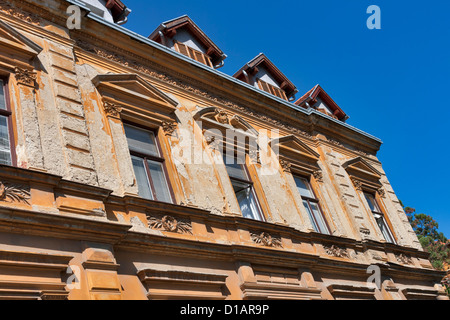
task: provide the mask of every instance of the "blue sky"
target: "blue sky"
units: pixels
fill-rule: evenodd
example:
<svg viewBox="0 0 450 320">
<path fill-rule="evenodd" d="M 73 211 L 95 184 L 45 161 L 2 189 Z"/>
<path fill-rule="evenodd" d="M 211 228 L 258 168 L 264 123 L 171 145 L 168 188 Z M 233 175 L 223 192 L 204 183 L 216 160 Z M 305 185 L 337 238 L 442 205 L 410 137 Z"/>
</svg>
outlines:
<svg viewBox="0 0 450 320">
<path fill-rule="evenodd" d="M 348 123 L 381 139 L 384 143 L 378 156 L 397 195 L 403 203 L 435 218 L 439 224 L 439 230 L 450 238 L 450 220 L 448 198 L 450 171 L 447 167 L 450 154 L 447 133 L 450 123 L 450 106 L 446 95 L 450 88 L 450 29 L 448 25 L 450 2 L 441 0 L 417 1 L 353 0 L 277 1 L 255 0 L 218 2 L 210 1 L 156 1 L 122 0 L 126 5 L 133 10 L 125 27 L 147 37 L 160 23 L 185 14 L 190 16 L 228 56 L 225 65 L 220 71 L 231 75 L 260 52 L 264 52 L 288 77 L 300 89 L 297 98 L 319 83 L 350 117 Z M 381 8 L 381 30 L 369 30 L 365 24 L 369 16 L 366 11 L 371 4 Z"/>
</svg>

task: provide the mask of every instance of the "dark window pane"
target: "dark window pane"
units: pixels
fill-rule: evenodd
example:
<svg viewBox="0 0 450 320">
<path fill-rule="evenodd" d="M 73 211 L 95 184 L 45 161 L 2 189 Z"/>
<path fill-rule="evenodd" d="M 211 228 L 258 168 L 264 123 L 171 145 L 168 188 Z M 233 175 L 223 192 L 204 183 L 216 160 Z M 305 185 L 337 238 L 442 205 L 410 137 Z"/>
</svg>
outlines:
<svg viewBox="0 0 450 320">
<path fill-rule="evenodd" d="M 157 162 L 153 161 L 148 161 L 148 165 L 150 173 L 151 180 L 153 184 L 155 191 L 156 195 L 156 199 L 159 201 L 170 203 L 172 202 L 172 199 L 169 190 L 162 163 Z"/>
<path fill-rule="evenodd" d="M 153 132 L 141 129 L 127 125 L 124 125 L 125 133 L 128 141 L 129 149 L 132 151 L 154 156 L 160 156 L 156 145 L 156 140 Z"/>
<path fill-rule="evenodd" d="M 0 79 L 0 109 L 6 110 L 6 104 L 4 88 L 4 84 L 3 80 Z"/>
</svg>

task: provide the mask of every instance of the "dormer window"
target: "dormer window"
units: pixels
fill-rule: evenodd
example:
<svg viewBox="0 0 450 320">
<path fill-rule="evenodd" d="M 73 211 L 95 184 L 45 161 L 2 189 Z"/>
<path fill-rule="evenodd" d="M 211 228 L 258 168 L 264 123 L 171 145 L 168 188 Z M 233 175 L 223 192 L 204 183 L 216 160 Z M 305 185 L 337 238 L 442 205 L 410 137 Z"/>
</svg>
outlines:
<svg viewBox="0 0 450 320">
<path fill-rule="evenodd" d="M 223 62 L 226 56 L 210 38 L 186 15 L 163 23 L 148 37 L 152 40 L 180 53 L 196 61 L 213 68 L 219 68 L 223 66 Z"/>
<path fill-rule="evenodd" d="M 247 83 L 252 86 L 275 96 L 284 100 L 291 101 L 294 97 L 294 96 L 298 91 L 291 81 L 262 53 L 249 62 L 232 76 L 235 78 Z"/>
<path fill-rule="evenodd" d="M 323 89 L 320 85 L 316 85 L 314 88 L 309 91 L 299 99 L 295 103 L 295 105 L 300 106 L 306 109 L 310 108 L 314 109 L 335 119 L 345 122 L 349 118 L 345 113 L 327 93 Z"/>
</svg>

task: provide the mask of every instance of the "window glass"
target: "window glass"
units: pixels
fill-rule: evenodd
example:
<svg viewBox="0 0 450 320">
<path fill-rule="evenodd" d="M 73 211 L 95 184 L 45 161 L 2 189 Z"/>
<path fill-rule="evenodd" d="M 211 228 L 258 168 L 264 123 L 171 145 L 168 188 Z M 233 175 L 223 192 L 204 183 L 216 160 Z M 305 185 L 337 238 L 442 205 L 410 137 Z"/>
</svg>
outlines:
<svg viewBox="0 0 450 320">
<path fill-rule="evenodd" d="M 225 153 L 223 155 L 223 160 L 225 164 L 228 174 L 231 178 L 235 178 L 243 180 L 248 180 L 248 178 L 244 168 L 244 165 L 239 163 L 237 159 L 233 157 L 227 157 Z"/>
<path fill-rule="evenodd" d="M 146 199 L 153 200 L 153 198 L 146 170 L 143 159 L 140 158 L 135 156 L 132 156 L 132 162 L 137 182 L 138 186 L 139 194 L 139 196 Z"/>
<path fill-rule="evenodd" d="M 309 183 L 306 179 L 298 177 L 294 177 L 295 183 L 296 181 L 297 188 L 299 192 L 302 197 L 313 198 L 314 198 L 314 196 L 310 188 Z"/>
<path fill-rule="evenodd" d="M 3 80 L 0 79 L 0 109 L 6 110 L 5 91 L 4 93 L 4 84 Z"/>
<path fill-rule="evenodd" d="M 172 202 L 163 167 L 163 164 L 155 161 L 147 160 L 148 164 L 149 172 L 153 186 L 155 190 L 156 196 L 157 201 L 169 202 L 167 203 Z"/>
<path fill-rule="evenodd" d="M 1 116 L 0 117 L 0 164 L 9 165 L 13 164 L 12 163 L 11 159 L 10 142 L 8 126 L 8 121 L 7 117 Z"/>
<path fill-rule="evenodd" d="M 325 234 L 329 234 L 328 228 L 321 212 L 317 203 L 311 202 L 310 203 L 310 204 L 314 217 L 315 222 L 318 230 L 319 232 Z"/>
<path fill-rule="evenodd" d="M 235 181 L 232 181 L 233 186 L 242 214 L 246 218 L 257 220 L 262 220 L 258 213 L 258 209 L 255 197 L 254 197 L 252 185 Z"/>
<path fill-rule="evenodd" d="M 136 152 L 156 156 L 160 156 L 157 148 L 156 143 L 155 137 L 153 132 L 141 129 L 127 125 L 124 125 L 125 132 L 130 150 Z"/>
<path fill-rule="evenodd" d="M 375 199 L 373 195 L 372 194 L 364 193 L 364 195 L 366 199 L 371 211 L 381 213 L 381 212 Z"/>
</svg>

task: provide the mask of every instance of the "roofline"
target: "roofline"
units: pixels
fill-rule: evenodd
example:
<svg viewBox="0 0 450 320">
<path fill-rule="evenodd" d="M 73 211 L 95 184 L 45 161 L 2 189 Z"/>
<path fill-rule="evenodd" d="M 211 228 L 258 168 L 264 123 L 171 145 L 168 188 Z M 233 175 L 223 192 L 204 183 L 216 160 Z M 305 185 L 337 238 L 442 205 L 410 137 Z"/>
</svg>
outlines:
<svg viewBox="0 0 450 320">
<path fill-rule="evenodd" d="M 215 69 L 209 67 L 201 63 L 187 57 L 181 54 L 145 37 L 125 28 L 125 27 L 112 23 L 94 14 L 85 6 L 81 4 L 82 8 L 88 11 L 87 17 L 99 23 L 111 28 L 128 36 L 131 38 L 146 44 L 154 48 L 162 51 L 174 57 L 196 66 L 206 72 L 211 73 L 235 84 L 246 88 L 269 99 L 273 100 L 299 112 L 309 115 L 314 114 L 320 117 L 322 117 L 334 122 L 337 124 L 362 135 L 379 143 L 383 143 L 382 140 L 374 136 L 348 124 L 335 119 L 313 109 L 307 110 L 285 100 L 272 95 L 256 88 L 250 85 L 224 73 Z M 76 0 L 65 0 L 65 1 L 79 6 L 80 2 Z"/>
</svg>

